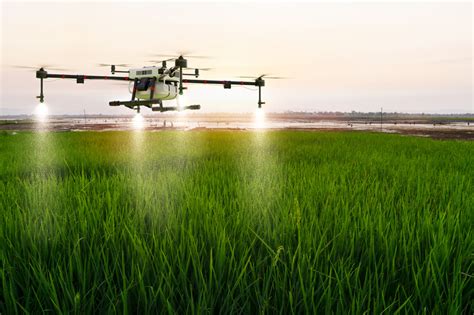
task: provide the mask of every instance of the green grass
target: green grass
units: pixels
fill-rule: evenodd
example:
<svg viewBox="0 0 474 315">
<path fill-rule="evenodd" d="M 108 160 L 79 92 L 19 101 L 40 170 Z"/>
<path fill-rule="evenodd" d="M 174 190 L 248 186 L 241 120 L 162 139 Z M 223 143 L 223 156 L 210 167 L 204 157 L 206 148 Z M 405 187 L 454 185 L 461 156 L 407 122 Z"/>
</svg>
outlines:
<svg viewBox="0 0 474 315">
<path fill-rule="evenodd" d="M 108 132 L 0 134 L 0 314 L 29 313 L 204 313 L 282 314 L 303 313 L 377 314 L 386 313 L 447 314 L 474 313 L 474 278 L 474 142 L 444 141 L 385 134 L 318 132 L 201 132 Z"/>
</svg>

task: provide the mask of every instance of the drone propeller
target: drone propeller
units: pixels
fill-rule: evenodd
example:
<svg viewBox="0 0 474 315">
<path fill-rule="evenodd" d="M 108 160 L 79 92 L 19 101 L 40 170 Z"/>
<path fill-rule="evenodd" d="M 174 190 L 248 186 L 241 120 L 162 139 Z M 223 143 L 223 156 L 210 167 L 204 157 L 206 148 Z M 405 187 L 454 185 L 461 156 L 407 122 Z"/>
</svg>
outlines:
<svg viewBox="0 0 474 315">
<path fill-rule="evenodd" d="M 112 67 L 114 73 L 115 71 L 115 66 L 116 67 L 125 67 L 127 68 L 133 66 L 127 63 L 118 63 L 114 64 L 104 63 L 98 63 L 97 66 L 102 67 Z M 116 72 L 120 72 L 118 71 L 116 71 Z"/>
<path fill-rule="evenodd" d="M 180 57 L 186 58 L 203 59 L 209 59 L 213 58 L 211 56 L 201 55 L 193 55 L 191 52 L 187 51 L 180 51 L 182 52 L 178 52 L 175 54 L 156 54 L 152 56 L 155 56 L 159 57 L 172 58 L 168 60 L 172 60 L 177 59 Z"/>
<path fill-rule="evenodd" d="M 51 65 L 47 65 L 31 66 L 15 65 L 10 66 L 13 68 L 14 68 L 31 70 L 36 71 L 40 69 L 41 68 L 49 70 L 66 71 L 72 71 L 71 69 L 59 68 L 55 66 Z"/>
<path fill-rule="evenodd" d="M 129 67 L 132 65 L 128 64 L 110 64 L 101 63 L 97 64 L 97 66 L 104 67 L 116 66 L 117 67 Z"/>
<path fill-rule="evenodd" d="M 187 68 L 182 68 L 185 69 L 196 70 L 196 69 L 200 71 L 209 71 L 214 69 L 212 68 L 201 68 L 189 67 L 185 67 Z"/>
<path fill-rule="evenodd" d="M 268 74 L 263 74 L 259 76 L 237 76 L 240 78 L 260 79 L 264 78 L 267 79 L 289 79 L 288 77 L 272 76 L 271 76 Z"/>
<path fill-rule="evenodd" d="M 176 58 L 167 58 L 169 59 L 157 60 L 149 60 L 146 62 L 159 63 L 175 60 L 174 59 Z"/>
<path fill-rule="evenodd" d="M 167 64 L 165 64 L 169 61 L 172 61 L 176 59 L 174 58 L 167 58 L 169 59 L 157 60 L 149 60 L 147 61 L 155 64 L 161 64 L 161 69 L 166 68 Z"/>
</svg>

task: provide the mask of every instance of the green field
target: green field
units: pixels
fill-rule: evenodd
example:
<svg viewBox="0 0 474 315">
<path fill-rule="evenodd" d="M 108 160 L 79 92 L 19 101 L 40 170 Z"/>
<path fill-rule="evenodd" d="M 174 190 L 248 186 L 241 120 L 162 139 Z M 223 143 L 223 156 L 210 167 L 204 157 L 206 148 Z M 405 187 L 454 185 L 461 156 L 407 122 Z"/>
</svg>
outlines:
<svg viewBox="0 0 474 315">
<path fill-rule="evenodd" d="M 0 133 L 0 314 L 29 312 L 70 313 L 206 313 L 281 314 L 302 313 L 378 314 L 385 313 L 448 314 L 473 313 L 474 287 L 474 142 L 444 141 L 387 134 L 277 131 L 258 132 L 205 131 L 185 132 L 122 132 L 32 133 Z"/>
</svg>

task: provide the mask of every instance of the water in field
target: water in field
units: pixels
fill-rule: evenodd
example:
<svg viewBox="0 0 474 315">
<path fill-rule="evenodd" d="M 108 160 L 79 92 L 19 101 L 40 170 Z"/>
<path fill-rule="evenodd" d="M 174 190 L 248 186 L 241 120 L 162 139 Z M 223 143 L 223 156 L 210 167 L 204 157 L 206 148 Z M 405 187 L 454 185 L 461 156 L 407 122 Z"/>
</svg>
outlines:
<svg viewBox="0 0 474 315">
<path fill-rule="evenodd" d="M 160 131 L 169 130 L 182 130 L 186 131 L 207 129 L 222 130 L 278 130 L 282 129 L 299 130 L 314 130 L 371 131 L 389 133 L 396 133 L 443 139 L 474 139 L 474 123 L 467 119 L 463 121 L 428 117 L 388 118 L 382 121 L 375 119 L 349 117 L 349 116 L 326 118 L 322 116 L 302 114 L 267 114 L 257 111 L 256 113 L 240 114 L 207 114 L 183 113 L 150 115 L 112 116 L 55 116 L 44 119 L 39 119 L 32 117 L 6 117 L 0 118 L 0 130 L 6 130 L 78 131 L 136 130 Z"/>
<path fill-rule="evenodd" d="M 468 125 L 465 123 L 452 123 L 440 125 L 435 125 L 431 123 L 396 123 L 360 122 L 321 120 L 308 120 L 278 119 L 274 120 L 268 118 L 261 121 L 248 119 L 205 119 L 201 117 L 180 117 L 158 118 L 145 118 L 143 120 L 143 128 L 173 128 L 189 130 L 198 128 L 221 129 L 348 129 L 367 130 L 388 129 L 421 128 L 430 129 L 434 128 L 467 129 L 472 129 L 473 125 Z M 99 127 L 105 124 L 107 129 L 111 129 L 126 130 L 133 126 L 133 118 L 114 118 L 110 119 L 96 118 L 88 118 L 84 124 L 84 120 L 73 120 L 57 121 L 60 123 L 75 125 L 80 128 L 89 125 L 93 128 L 95 126 Z"/>
<path fill-rule="evenodd" d="M 70 117 L 52 117 L 46 120 L 36 121 L 38 120 L 6 119 L 15 122 L 8 125 L 30 127 L 18 129 L 35 129 L 41 127 L 49 129 L 68 130 L 81 130 L 85 129 L 98 130 L 126 130 L 138 128 L 149 129 L 156 129 L 171 128 L 185 130 L 200 128 L 217 129 L 341 129 L 374 130 L 384 129 L 388 130 L 399 129 L 441 129 L 474 130 L 474 123 L 460 122 L 447 122 L 443 123 L 402 121 L 403 122 L 357 121 L 346 120 L 302 119 L 242 116 L 236 117 L 214 117 L 177 115 L 179 116 L 149 117 L 145 116 L 115 117 L 88 117 L 84 118 Z"/>
</svg>

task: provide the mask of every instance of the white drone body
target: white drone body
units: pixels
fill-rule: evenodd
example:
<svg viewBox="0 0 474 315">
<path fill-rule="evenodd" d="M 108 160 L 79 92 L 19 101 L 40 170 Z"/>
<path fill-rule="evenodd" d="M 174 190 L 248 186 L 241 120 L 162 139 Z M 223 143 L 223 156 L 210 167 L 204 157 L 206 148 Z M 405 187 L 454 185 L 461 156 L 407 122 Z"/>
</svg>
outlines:
<svg viewBox="0 0 474 315">
<path fill-rule="evenodd" d="M 134 80 L 136 79 L 141 80 L 145 79 L 158 78 L 155 82 L 153 99 L 167 100 L 171 100 L 175 99 L 178 95 L 178 88 L 177 84 L 179 81 L 179 70 L 176 71 L 170 74 L 160 74 L 159 71 L 160 68 L 156 67 L 142 67 L 144 68 L 129 69 L 129 78 Z M 144 90 L 136 89 L 135 97 L 140 100 L 150 100 L 152 95 L 151 91 L 152 87 L 151 86 Z"/>
</svg>

